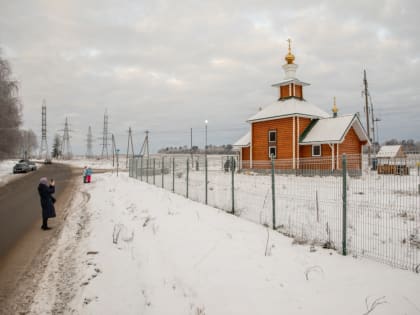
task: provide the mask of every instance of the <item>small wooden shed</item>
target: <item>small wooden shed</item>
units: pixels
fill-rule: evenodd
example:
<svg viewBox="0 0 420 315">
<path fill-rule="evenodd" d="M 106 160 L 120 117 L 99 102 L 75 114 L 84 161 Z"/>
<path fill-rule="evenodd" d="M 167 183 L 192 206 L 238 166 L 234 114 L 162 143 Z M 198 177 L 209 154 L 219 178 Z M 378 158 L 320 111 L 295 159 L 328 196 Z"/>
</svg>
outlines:
<svg viewBox="0 0 420 315">
<path fill-rule="evenodd" d="M 379 151 L 376 156 L 378 165 L 378 174 L 385 174 L 404 175 L 409 175 L 409 170 L 406 164 L 406 156 L 401 145 L 383 145 Z"/>
</svg>

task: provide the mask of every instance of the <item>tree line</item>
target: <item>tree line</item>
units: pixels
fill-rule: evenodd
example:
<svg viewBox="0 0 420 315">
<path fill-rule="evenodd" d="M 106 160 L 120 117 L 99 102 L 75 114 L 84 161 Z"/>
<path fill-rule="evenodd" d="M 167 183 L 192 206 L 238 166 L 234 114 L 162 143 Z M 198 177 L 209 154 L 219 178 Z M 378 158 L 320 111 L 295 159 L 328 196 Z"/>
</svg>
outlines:
<svg viewBox="0 0 420 315">
<path fill-rule="evenodd" d="M 10 65 L 8 61 L 2 58 L 0 49 L 0 159 L 19 156 L 21 157 L 25 157 L 29 155 L 38 147 L 36 135 L 32 130 L 25 130 L 21 129 L 22 121 L 22 104 L 18 94 L 18 82 L 12 78 L 12 73 Z"/>
<path fill-rule="evenodd" d="M 185 145 L 184 146 L 180 146 L 178 147 L 174 146 L 162 148 L 158 150 L 158 153 L 165 154 L 191 154 L 189 153 L 198 154 L 204 154 L 205 150 L 201 148 L 198 148 L 198 146 L 194 146 L 191 148 Z M 233 147 L 230 143 L 226 145 L 208 145 L 207 148 L 207 154 L 233 154 Z"/>
<path fill-rule="evenodd" d="M 403 151 L 408 153 L 411 152 L 420 152 L 420 141 L 416 141 L 412 139 L 396 140 L 398 139 L 391 139 L 384 142 L 384 145 L 401 145 L 403 149 Z"/>
</svg>

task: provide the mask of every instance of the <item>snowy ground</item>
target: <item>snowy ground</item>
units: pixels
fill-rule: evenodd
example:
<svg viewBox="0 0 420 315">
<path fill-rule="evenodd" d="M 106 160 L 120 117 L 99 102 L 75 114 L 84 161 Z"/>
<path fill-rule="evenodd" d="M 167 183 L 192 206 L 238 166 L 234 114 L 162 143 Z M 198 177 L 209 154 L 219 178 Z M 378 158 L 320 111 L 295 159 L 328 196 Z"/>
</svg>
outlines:
<svg viewBox="0 0 420 315">
<path fill-rule="evenodd" d="M 377 306 L 370 314 L 420 314 L 420 303 L 418 298 L 420 279 L 418 274 L 393 268 L 367 260 L 341 256 L 334 251 L 292 244 L 291 239 L 258 224 L 253 223 L 128 177 L 126 173 L 119 176 L 108 174 L 94 175 L 93 184 L 80 186 L 56 248 L 51 249 L 51 258 L 31 310 L 32 314 L 54 314 L 58 313 L 83 314 L 191 314 L 195 315 L 214 314 L 368 314 L 371 307 Z"/>
<path fill-rule="evenodd" d="M 347 177 L 347 248 L 351 255 L 360 255 L 378 260 L 405 269 L 420 270 L 420 179 L 416 169 L 407 176 L 379 175 L 373 172 L 364 174 L 360 177 Z M 312 242 L 320 245 L 327 244 L 341 251 L 342 237 L 343 182 L 340 176 L 301 176 L 276 174 L 275 179 L 276 225 L 284 234 L 297 238 L 300 242 Z M 252 172 L 235 174 L 234 185 L 234 201 L 235 213 L 239 216 L 257 223 L 272 226 L 272 186 L 271 176 Z M 152 164 L 142 160 L 143 165 L 137 164 L 137 179 L 156 185 L 185 196 L 187 188 L 186 160 L 177 163 L 173 173 L 171 160 L 167 158 L 164 165 L 166 169 L 162 176 L 160 160 L 156 161 L 154 177 Z M 208 173 L 208 204 L 227 211 L 232 210 L 232 177 L 230 173 L 221 171 L 221 160 L 214 159 Z M 189 170 L 188 198 L 205 204 L 205 173 L 201 167 L 199 171 Z M 131 176 L 136 177 L 133 166 Z M 150 170 L 142 173 L 142 168 Z"/>
<path fill-rule="evenodd" d="M 81 168 L 88 166 L 92 168 L 93 169 L 111 169 L 116 168 L 116 158 L 114 161 L 114 167 L 113 164 L 112 155 L 110 158 L 106 159 L 101 159 L 97 158 L 87 159 L 84 157 L 74 157 L 70 160 L 53 160 L 54 163 L 62 163 Z M 125 168 L 125 157 L 120 157 L 119 162 L 119 166 L 121 169 Z"/>
<path fill-rule="evenodd" d="M 14 178 L 21 176 L 23 176 L 26 174 L 13 174 L 13 169 L 14 165 L 18 162 L 18 158 L 13 160 L 6 160 L 0 161 L 0 186 L 4 185 Z"/>
</svg>

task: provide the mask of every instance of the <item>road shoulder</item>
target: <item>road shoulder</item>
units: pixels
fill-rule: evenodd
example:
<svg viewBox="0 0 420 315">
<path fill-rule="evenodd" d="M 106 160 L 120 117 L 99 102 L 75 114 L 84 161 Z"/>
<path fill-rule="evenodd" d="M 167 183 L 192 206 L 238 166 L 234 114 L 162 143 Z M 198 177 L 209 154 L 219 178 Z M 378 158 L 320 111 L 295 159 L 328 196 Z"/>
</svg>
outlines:
<svg viewBox="0 0 420 315">
<path fill-rule="evenodd" d="M 0 261 L 0 283 L 2 284 L 0 290 L 0 314 L 21 314 L 27 313 L 33 300 L 39 282 L 51 257 L 51 248 L 55 247 L 56 243 L 59 238 L 67 217 L 72 206 L 80 179 L 80 170 L 72 167 L 72 174 L 71 179 L 56 203 L 57 215 L 53 223 L 54 229 L 45 232 L 40 230 L 39 222 L 35 222 Z"/>
</svg>

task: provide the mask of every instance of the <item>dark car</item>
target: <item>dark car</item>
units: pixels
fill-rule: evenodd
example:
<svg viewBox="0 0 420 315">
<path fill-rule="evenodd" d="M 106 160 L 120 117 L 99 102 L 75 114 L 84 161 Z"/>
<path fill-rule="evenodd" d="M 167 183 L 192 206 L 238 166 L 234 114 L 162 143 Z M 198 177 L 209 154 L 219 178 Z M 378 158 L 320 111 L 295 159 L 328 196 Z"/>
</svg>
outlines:
<svg viewBox="0 0 420 315">
<path fill-rule="evenodd" d="M 31 170 L 29 165 L 27 163 L 23 162 L 18 162 L 13 168 L 13 173 L 26 173 L 30 171 Z"/>
</svg>

